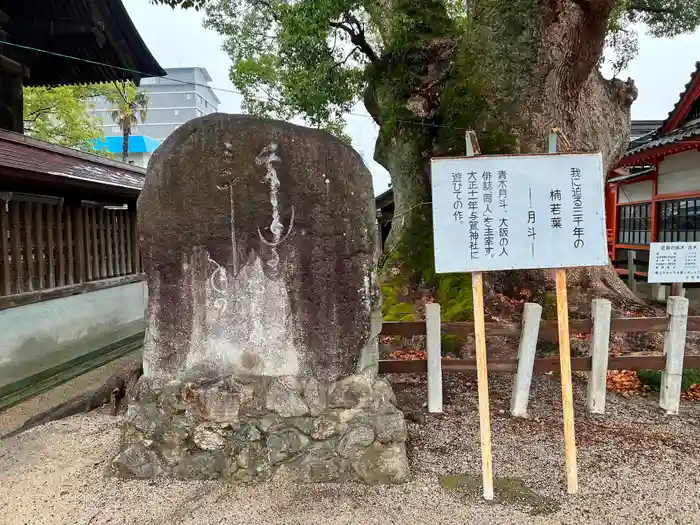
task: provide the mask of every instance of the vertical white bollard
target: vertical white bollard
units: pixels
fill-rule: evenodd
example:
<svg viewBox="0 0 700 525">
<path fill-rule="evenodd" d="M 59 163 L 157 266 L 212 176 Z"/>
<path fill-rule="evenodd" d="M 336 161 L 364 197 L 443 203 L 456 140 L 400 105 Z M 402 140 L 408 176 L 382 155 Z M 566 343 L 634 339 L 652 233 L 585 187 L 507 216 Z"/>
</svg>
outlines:
<svg viewBox="0 0 700 525">
<path fill-rule="evenodd" d="M 666 357 L 666 368 L 662 373 L 660 399 L 660 407 L 665 410 L 667 414 L 673 415 L 678 414 L 680 399 L 684 354 L 687 326 L 687 320 L 689 303 L 688 299 L 681 297 L 669 297 L 667 303 L 667 311 L 669 322 L 667 330 L 664 336 L 664 353 Z"/>
<path fill-rule="evenodd" d="M 518 350 L 518 359 L 517 372 L 514 380 L 511 398 L 510 409 L 511 415 L 518 417 L 527 417 L 527 410 L 535 357 L 542 310 L 541 305 L 534 303 L 525 303 L 523 311 L 523 317 L 521 335 Z"/>
<path fill-rule="evenodd" d="M 443 404 L 442 399 L 442 380 L 441 357 L 441 324 L 440 305 L 436 303 L 430 303 L 426 305 L 425 315 L 426 321 L 426 343 L 427 365 L 428 412 L 432 413 L 441 413 Z"/>
<path fill-rule="evenodd" d="M 665 285 L 657 283 L 651 283 L 651 290 L 652 300 L 659 301 L 657 302 L 662 302 L 666 300 L 666 294 L 667 290 Z"/>
<path fill-rule="evenodd" d="M 628 286 L 632 293 L 636 295 L 637 294 L 636 271 L 636 265 L 634 261 L 637 253 L 633 250 L 628 250 L 628 263 L 627 267 L 628 273 Z"/>
<path fill-rule="evenodd" d="M 592 414 L 604 414 L 605 410 L 607 374 L 610 334 L 611 312 L 611 302 L 606 299 L 593 299 L 591 313 L 593 324 L 591 339 L 591 350 L 592 364 L 588 379 L 587 400 L 587 411 Z"/>
</svg>

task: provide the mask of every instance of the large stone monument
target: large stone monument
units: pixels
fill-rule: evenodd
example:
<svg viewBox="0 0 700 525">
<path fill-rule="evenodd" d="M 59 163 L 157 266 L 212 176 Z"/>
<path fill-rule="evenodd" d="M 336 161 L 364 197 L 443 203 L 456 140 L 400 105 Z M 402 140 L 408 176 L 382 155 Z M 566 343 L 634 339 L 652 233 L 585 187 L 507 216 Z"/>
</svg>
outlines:
<svg viewBox="0 0 700 525">
<path fill-rule="evenodd" d="M 355 151 L 325 132 L 249 116 L 215 114 L 190 121 L 170 136 L 152 157 L 138 207 L 141 250 L 149 288 L 148 328 L 144 350 L 144 374 L 128 409 L 121 451 L 112 465 L 124 477 L 222 477 L 245 481 L 277 475 L 305 481 L 358 480 L 373 483 L 405 481 L 409 475 L 404 443 L 406 428 L 389 383 L 375 375 L 381 317 L 376 275 L 374 202 L 370 174 Z"/>
</svg>

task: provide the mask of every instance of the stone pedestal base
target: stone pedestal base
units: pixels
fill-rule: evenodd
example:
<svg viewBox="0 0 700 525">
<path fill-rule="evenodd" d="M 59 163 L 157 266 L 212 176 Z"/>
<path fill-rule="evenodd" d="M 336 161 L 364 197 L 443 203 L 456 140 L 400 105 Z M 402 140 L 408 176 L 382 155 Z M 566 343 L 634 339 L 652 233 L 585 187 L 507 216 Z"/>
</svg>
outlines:
<svg viewBox="0 0 700 525">
<path fill-rule="evenodd" d="M 401 483 L 410 476 L 404 443 L 406 436 L 403 414 L 395 407 L 395 398 L 389 383 L 385 379 L 354 375 L 326 385 L 313 379 L 299 379 L 292 377 L 267 377 L 231 378 L 190 382 L 173 381 L 157 388 L 147 379 L 140 380 L 137 397 L 128 408 L 121 451 L 111 463 L 116 474 L 127 477 L 225 478 L 240 481 L 285 477 L 304 482 L 321 482 L 354 480 L 367 483 Z"/>
</svg>

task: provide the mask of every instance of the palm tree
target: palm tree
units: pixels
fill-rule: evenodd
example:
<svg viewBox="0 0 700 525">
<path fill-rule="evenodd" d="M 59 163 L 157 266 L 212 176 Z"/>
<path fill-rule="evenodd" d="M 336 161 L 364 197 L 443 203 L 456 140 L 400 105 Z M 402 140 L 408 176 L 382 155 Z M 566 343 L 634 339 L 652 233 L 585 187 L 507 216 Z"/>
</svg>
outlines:
<svg viewBox="0 0 700 525">
<path fill-rule="evenodd" d="M 132 128 L 140 119 L 141 123 L 146 122 L 149 99 L 147 93 L 142 91 L 137 92 L 135 86 L 122 81 L 121 87 L 115 81 L 116 90 L 116 94 L 110 94 L 108 97 L 113 106 L 111 116 L 114 122 L 118 124 L 123 134 L 122 157 L 122 161 L 126 162 L 128 157 L 128 143 Z"/>
</svg>

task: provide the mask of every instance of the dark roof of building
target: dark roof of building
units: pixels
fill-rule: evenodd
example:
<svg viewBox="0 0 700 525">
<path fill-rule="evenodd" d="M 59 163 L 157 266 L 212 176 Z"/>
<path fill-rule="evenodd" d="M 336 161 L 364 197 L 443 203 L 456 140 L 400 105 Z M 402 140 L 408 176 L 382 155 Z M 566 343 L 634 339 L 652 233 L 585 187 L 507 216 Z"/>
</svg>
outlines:
<svg viewBox="0 0 700 525">
<path fill-rule="evenodd" d="M 29 183 L 32 178 L 48 183 L 54 183 L 63 187 L 75 187 L 99 189 L 103 193 L 112 193 L 125 196 L 138 196 L 144 183 L 146 171 L 142 168 L 59 146 L 8 131 L 0 130 L 0 179 L 19 172 Z"/>
<path fill-rule="evenodd" d="M 654 133 L 662 125 L 663 121 L 661 120 L 631 120 L 631 128 L 630 135 L 633 137 L 642 137 Z"/>
<path fill-rule="evenodd" d="M 700 136 L 700 123 L 693 126 L 690 126 L 675 130 L 669 133 L 661 135 L 639 145 L 635 145 L 626 151 L 622 158 L 627 157 L 658 147 L 676 143 Z"/>
<path fill-rule="evenodd" d="M 691 74 L 690 79 L 685 86 L 673 108 L 665 119 L 654 133 L 640 137 L 632 142 L 620 161 L 623 164 L 649 160 L 646 153 L 639 158 L 639 154 L 656 148 L 678 144 L 681 151 L 693 146 L 688 141 L 700 136 L 700 124 L 692 120 L 697 118 L 697 114 L 700 110 L 698 106 L 700 102 L 700 60 L 695 65 L 695 69 Z M 634 160 L 629 158 L 636 156 Z M 653 155 L 654 151 L 648 154 Z"/>
<path fill-rule="evenodd" d="M 695 69 L 691 74 L 690 79 L 686 84 L 683 91 L 679 94 L 679 98 L 670 112 L 657 131 L 659 134 L 663 131 L 668 132 L 673 130 L 667 129 L 670 122 L 676 117 L 678 112 L 681 107 L 684 100 L 689 94 L 696 82 L 696 80 L 700 81 L 700 76 L 697 74 L 700 73 L 700 60 L 695 65 Z"/>
<path fill-rule="evenodd" d="M 6 40 L 11 43 L 43 50 L 48 52 L 38 52 L 8 45 L 0 46 L 4 55 L 29 68 L 29 75 L 23 83 L 27 86 L 40 86 L 91 83 L 119 80 L 133 80 L 137 85 L 143 76 L 165 76 L 165 72 L 157 62 L 144 43 L 120 0 L 0 0 L 0 10 L 7 18 L 2 25 L 7 34 Z M 77 57 L 83 60 L 64 58 L 57 55 Z"/>
</svg>

